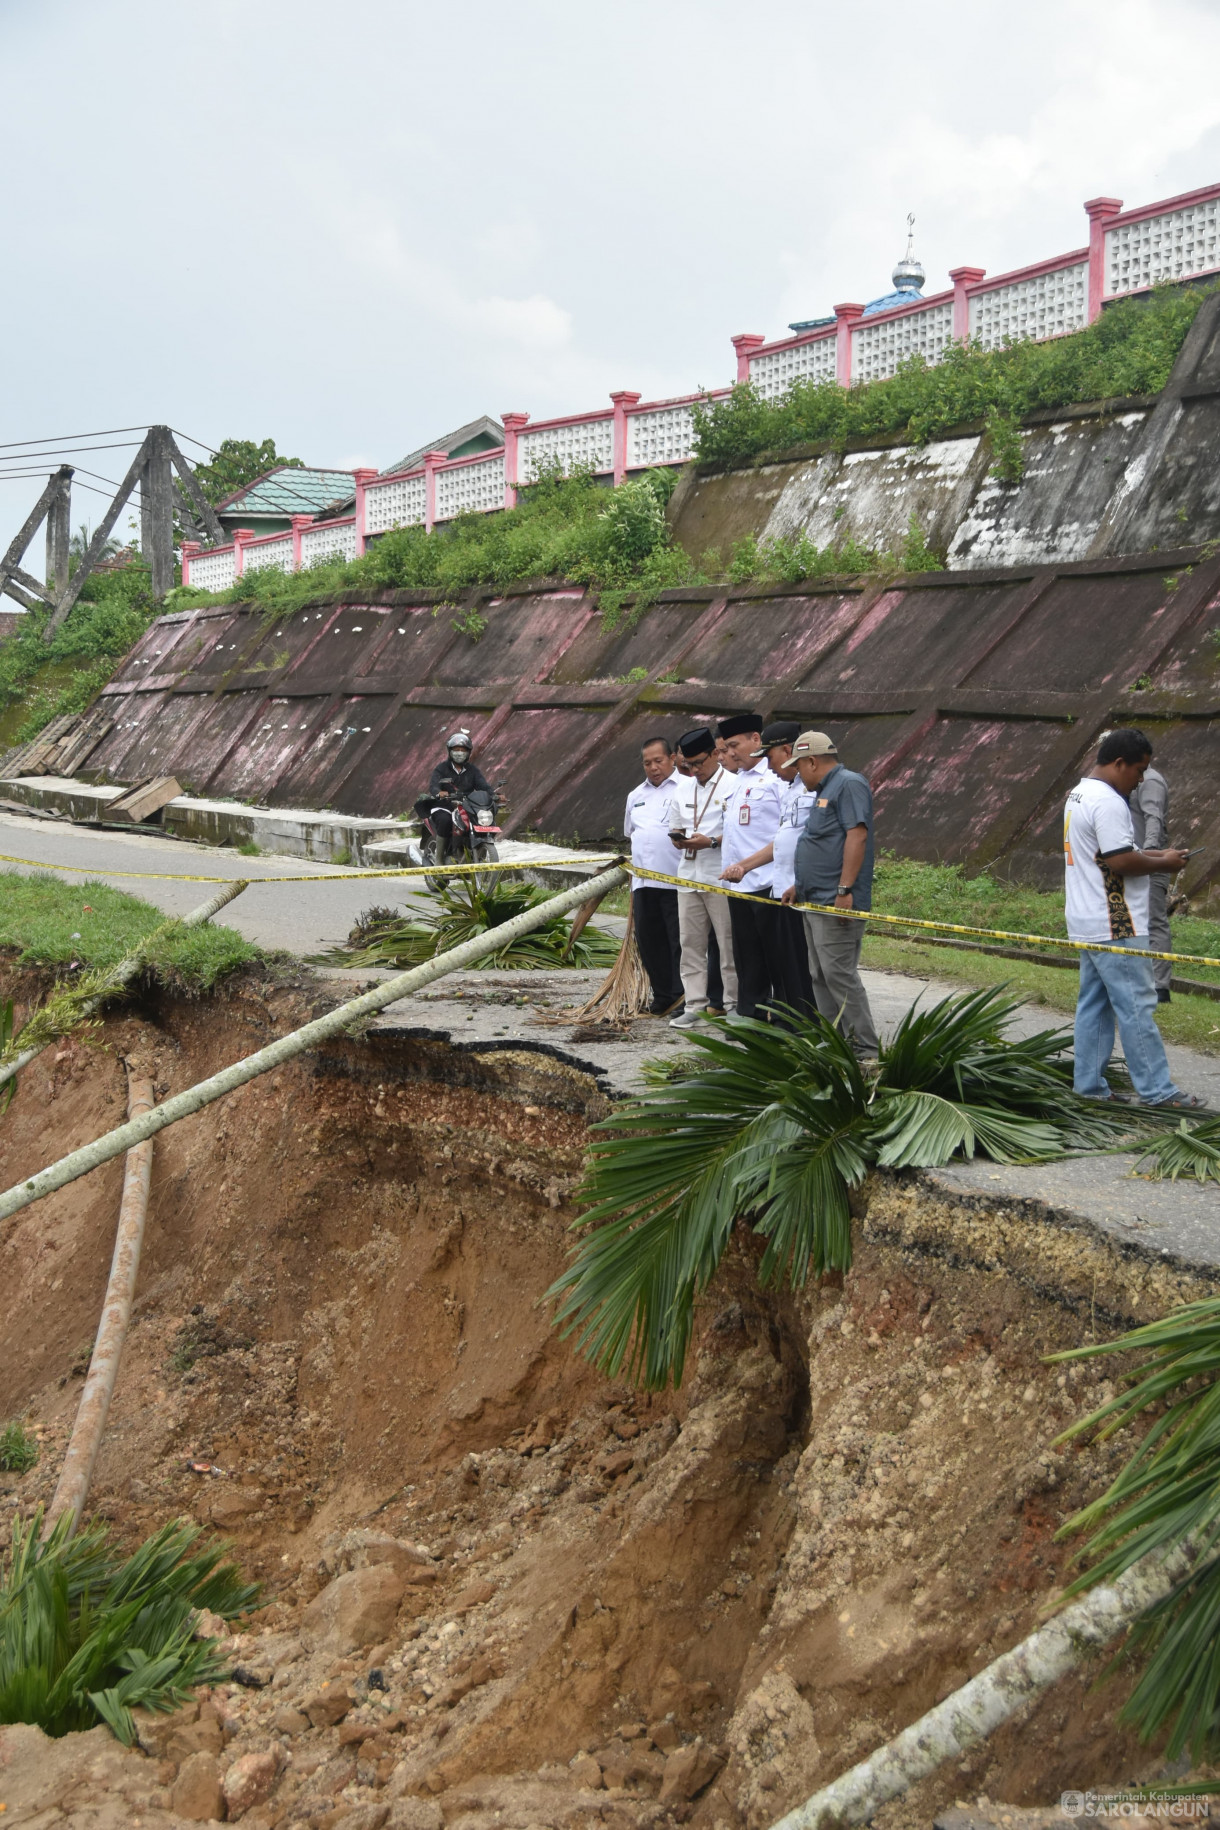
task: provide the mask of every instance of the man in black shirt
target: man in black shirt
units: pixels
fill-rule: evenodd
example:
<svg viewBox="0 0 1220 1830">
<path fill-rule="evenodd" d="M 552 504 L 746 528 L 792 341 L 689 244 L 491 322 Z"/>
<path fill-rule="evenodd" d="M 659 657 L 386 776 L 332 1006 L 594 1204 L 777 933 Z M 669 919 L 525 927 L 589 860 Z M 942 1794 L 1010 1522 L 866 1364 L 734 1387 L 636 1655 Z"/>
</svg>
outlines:
<svg viewBox="0 0 1220 1830">
<path fill-rule="evenodd" d="M 427 794 L 420 797 L 415 804 L 415 812 L 420 819 L 430 816 L 438 839 L 437 862 L 442 859 L 452 833 L 452 815 L 450 809 L 454 802 L 475 791 L 481 791 L 491 797 L 491 805 L 495 804 L 494 791 L 479 768 L 471 762 L 472 739 L 467 731 L 454 732 L 447 740 L 447 757 L 432 770 Z"/>
</svg>

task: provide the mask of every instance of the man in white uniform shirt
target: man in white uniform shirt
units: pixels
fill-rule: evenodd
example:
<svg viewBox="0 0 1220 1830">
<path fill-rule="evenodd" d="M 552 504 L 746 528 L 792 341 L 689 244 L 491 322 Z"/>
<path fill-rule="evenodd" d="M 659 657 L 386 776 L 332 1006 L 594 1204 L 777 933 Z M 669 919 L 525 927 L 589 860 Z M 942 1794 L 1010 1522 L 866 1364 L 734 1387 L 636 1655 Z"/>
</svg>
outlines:
<svg viewBox="0 0 1220 1830">
<path fill-rule="evenodd" d="M 762 720 L 756 713 L 743 713 L 719 720 L 718 730 L 738 768 L 724 815 L 721 878 L 747 894 L 729 898 L 734 961 L 738 984 L 737 1011 L 745 1017 L 767 1017 L 772 999 L 784 996 L 778 923 L 792 917 L 771 896 L 772 863 L 749 864 L 754 854 L 770 845 L 780 824 L 780 802 L 784 784 L 764 760 L 754 760 L 761 748 Z"/>
<path fill-rule="evenodd" d="M 735 778 L 720 765 L 712 732 L 700 727 L 679 737 L 678 750 L 689 766 L 688 776 L 675 776 L 669 812 L 670 840 L 676 862 L 671 867 L 690 886 L 678 892 L 684 1014 L 671 1020 L 672 1028 L 696 1028 L 709 1006 L 708 981 L 708 936 L 716 934 L 726 1011 L 732 1013 L 737 1003 L 737 984 L 733 961 L 729 899 L 717 892 L 700 889 L 699 885 L 719 882 L 725 805 Z"/>
<path fill-rule="evenodd" d="M 678 778 L 670 742 L 660 735 L 646 740 L 642 747 L 644 779 L 627 797 L 623 834 L 630 840 L 632 864 L 670 874 L 674 874 L 674 852 L 668 837 L 668 808 Z M 652 988 L 652 1014 L 666 1014 L 681 1003 L 680 948 L 677 890 L 669 886 L 632 876 L 632 906 L 637 946 Z"/>
<path fill-rule="evenodd" d="M 785 891 L 794 881 L 794 852 L 814 797 L 806 792 L 791 757 L 801 727 L 794 721 L 776 721 L 763 728 L 757 752 L 750 759 L 753 764 L 764 760 L 779 780 L 780 806 L 779 825 L 772 839 L 735 863 L 725 874 L 729 882 L 742 881 L 754 866 L 771 865 L 770 898 L 779 904 Z M 772 927 L 770 959 L 774 1000 L 805 1016 L 817 1014 L 803 923 L 792 911 L 786 911 L 783 919 Z"/>
<path fill-rule="evenodd" d="M 1067 796 L 1064 819 L 1065 897 L 1069 938 L 1118 947 L 1148 947 L 1148 877 L 1153 873 L 1182 869 L 1189 854 L 1177 849 L 1142 851 L 1136 848 L 1129 798 L 1142 779 L 1152 756 L 1150 741 L 1137 729 L 1120 729 L 1105 734 L 1093 769 Z M 1105 1076 L 1118 1028 L 1130 1079 L 1142 1104 L 1193 1110 L 1205 1103 L 1175 1087 L 1155 1019 L 1156 991 L 1150 960 L 1101 951 L 1080 953 L 1080 977 L 1075 1022 L 1075 1090 L 1083 1096 L 1105 1100 L 1113 1096 Z"/>
</svg>

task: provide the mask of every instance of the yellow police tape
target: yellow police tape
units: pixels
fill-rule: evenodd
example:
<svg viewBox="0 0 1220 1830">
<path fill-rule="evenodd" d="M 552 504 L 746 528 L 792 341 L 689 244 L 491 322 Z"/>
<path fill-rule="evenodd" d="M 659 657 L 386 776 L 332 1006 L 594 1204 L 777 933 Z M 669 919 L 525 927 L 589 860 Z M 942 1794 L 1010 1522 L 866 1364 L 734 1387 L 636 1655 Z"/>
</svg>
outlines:
<svg viewBox="0 0 1220 1830">
<path fill-rule="evenodd" d="M 1150 950 L 1001 930 L 991 930 L 929 919 L 886 914 L 875 911 L 839 910 L 832 905 L 793 902 L 792 909 L 897 927 L 1084 952 L 1106 952 L 1201 967 L 1220 968 L 1220 958 Z M 605 855 L 599 858 L 585 854 L 574 858 L 540 861 L 503 860 L 469 865 L 432 865 L 270 878 L 250 878 L 250 886 L 347 881 L 441 875 L 468 875 L 506 869 L 558 868 L 599 864 L 604 868 L 620 860 L 636 876 L 690 890 L 693 881 L 653 870 Z M 234 879 L 183 873 L 135 872 L 53 864 L 0 853 L 0 862 L 20 864 L 39 870 L 65 870 L 88 877 L 226 884 Z M 723 884 L 699 882 L 698 890 L 757 901 L 759 897 Z"/>
</svg>

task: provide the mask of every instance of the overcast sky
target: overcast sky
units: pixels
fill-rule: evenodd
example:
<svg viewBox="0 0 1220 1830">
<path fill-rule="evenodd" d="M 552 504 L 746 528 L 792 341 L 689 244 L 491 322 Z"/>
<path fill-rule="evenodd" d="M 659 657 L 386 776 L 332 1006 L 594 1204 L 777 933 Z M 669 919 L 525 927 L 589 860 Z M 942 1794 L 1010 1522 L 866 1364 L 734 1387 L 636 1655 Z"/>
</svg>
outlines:
<svg viewBox="0 0 1220 1830">
<path fill-rule="evenodd" d="M 1026 0 L 1019 6 L 957 0 L 751 0 L 464 0 L 461 5 L 395 0 L 0 0 L 3 422 L 2 442 L 164 420 L 200 440 L 269 436 L 308 463 L 381 466 L 476 415 L 517 408 L 537 416 L 596 408 L 619 386 L 656 398 L 730 380 L 734 331 L 782 334 L 787 322 L 886 292 L 911 210 L 931 292 L 958 263 L 1001 271 L 1084 243 L 1083 199 L 1107 193 L 1134 205 L 1220 179 L 1220 40 L 1218 0 Z M 14 530 L 38 485 L 33 479 L 0 483 L 0 536 Z M 80 460 L 105 476 L 122 475 L 122 450 Z M 78 495 L 74 520 L 97 519 L 102 499 Z"/>
</svg>

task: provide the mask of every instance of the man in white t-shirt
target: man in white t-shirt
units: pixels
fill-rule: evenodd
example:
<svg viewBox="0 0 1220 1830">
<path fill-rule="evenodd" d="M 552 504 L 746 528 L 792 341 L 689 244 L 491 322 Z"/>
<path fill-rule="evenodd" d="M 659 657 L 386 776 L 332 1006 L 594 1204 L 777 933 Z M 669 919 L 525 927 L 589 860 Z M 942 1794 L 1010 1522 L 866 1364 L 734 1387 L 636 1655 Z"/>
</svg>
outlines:
<svg viewBox="0 0 1220 1830">
<path fill-rule="evenodd" d="M 1152 759 L 1148 737 L 1133 728 L 1106 733 L 1093 770 L 1068 794 L 1064 817 L 1065 896 L 1068 933 L 1072 940 L 1103 943 L 1108 947 L 1148 947 L 1148 878 L 1154 872 L 1177 871 L 1186 863 L 1187 853 L 1178 849 L 1143 851 L 1136 848 L 1129 799 Z M 1080 979 L 1075 1020 L 1075 1091 L 1089 1098 L 1108 1099 L 1112 1094 L 1105 1077 L 1118 1027 L 1130 1079 L 1142 1104 L 1198 1110 L 1204 1103 L 1174 1086 L 1155 1015 L 1157 1001 L 1151 960 L 1101 951 L 1080 954 Z"/>
<path fill-rule="evenodd" d="M 709 1006 L 708 938 L 714 933 L 718 947 L 725 1011 L 736 1010 L 737 982 L 734 969 L 728 897 L 700 886 L 719 883 L 725 807 L 735 779 L 720 764 L 711 730 L 697 727 L 678 738 L 678 752 L 690 765 L 687 777 L 674 776 L 668 823 L 674 861 L 670 867 L 689 887 L 678 891 L 682 981 L 685 1005 L 683 1014 L 670 1020 L 672 1028 L 697 1028 Z"/>
</svg>

